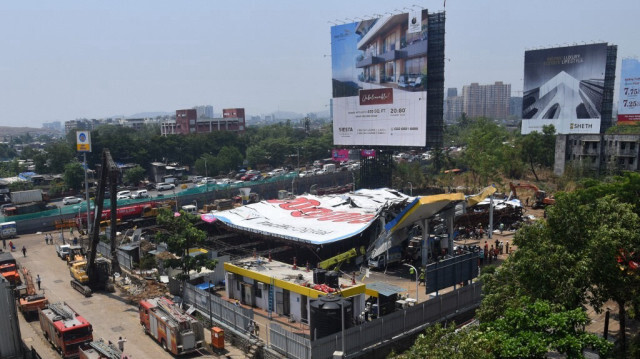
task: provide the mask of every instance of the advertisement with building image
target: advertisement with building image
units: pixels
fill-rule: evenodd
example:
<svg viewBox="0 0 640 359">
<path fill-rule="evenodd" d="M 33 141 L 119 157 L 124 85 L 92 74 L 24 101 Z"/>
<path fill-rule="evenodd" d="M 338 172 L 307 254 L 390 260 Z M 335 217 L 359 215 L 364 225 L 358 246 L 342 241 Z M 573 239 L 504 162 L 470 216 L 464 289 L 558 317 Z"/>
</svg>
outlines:
<svg viewBox="0 0 640 359">
<path fill-rule="evenodd" d="M 331 27 L 334 144 L 349 146 L 405 146 L 420 147 L 426 144 L 427 102 L 426 86 L 427 82 L 427 24 L 428 18 L 427 10 L 423 10 L 418 14 L 399 14 Z"/>
<path fill-rule="evenodd" d="M 607 56 L 607 43 L 595 44 L 525 51 L 522 134 L 527 134 L 534 131 L 542 132 L 543 125 L 554 125 L 557 134 L 587 134 L 600 132 L 601 116 L 605 86 L 605 75 Z"/>
<path fill-rule="evenodd" d="M 617 121 L 621 123 L 627 122 L 632 123 L 640 120 L 640 62 L 638 59 L 628 58 L 622 60 L 622 66 L 620 80 L 620 92 L 618 97 L 619 101 Z"/>
</svg>

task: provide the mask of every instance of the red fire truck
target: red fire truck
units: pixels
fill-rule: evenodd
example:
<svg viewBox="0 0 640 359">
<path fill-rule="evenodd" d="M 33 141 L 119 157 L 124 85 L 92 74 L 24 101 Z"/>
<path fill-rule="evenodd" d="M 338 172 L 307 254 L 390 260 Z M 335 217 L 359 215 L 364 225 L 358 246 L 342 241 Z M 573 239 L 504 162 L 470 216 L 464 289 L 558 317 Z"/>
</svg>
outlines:
<svg viewBox="0 0 640 359">
<path fill-rule="evenodd" d="M 140 322 L 145 332 L 151 335 L 154 339 L 160 343 L 165 350 L 175 355 L 180 355 L 195 351 L 203 347 L 204 339 L 204 329 L 201 323 L 194 318 L 183 311 L 170 300 L 164 297 L 140 300 L 139 307 Z"/>
<path fill-rule="evenodd" d="M 87 345 L 93 340 L 92 327 L 90 323 L 76 312 L 64 302 L 49 304 L 46 309 L 39 309 L 39 315 L 40 325 L 46 338 L 62 356 L 64 358 L 77 358 L 79 355 L 79 350 L 80 346 Z"/>
<path fill-rule="evenodd" d="M 118 208 L 116 212 L 117 221 L 122 221 L 135 218 L 140 218 L 153 217 L 157 216 L 157 204 L 153 201 L 148 203 L 142 203 Z M 86 226 L 87 213 L 83 213 L 76 216 L 76 221 L 78 226 Z M 108 221 L 111 219 L 110 214 L 110 210 L 102 210 L 100 221 Z M 95 212 L 91 212 L 92 217 Z"/>
</svg>

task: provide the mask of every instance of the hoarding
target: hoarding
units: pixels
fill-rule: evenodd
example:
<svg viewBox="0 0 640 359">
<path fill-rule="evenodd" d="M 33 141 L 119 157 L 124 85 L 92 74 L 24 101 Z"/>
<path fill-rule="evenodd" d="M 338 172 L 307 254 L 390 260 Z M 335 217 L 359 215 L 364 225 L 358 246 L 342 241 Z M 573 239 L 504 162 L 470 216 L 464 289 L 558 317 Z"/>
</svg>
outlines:
<svg viewBox="0 0 640 359">
<path fill-rule="evenodd" d="M 398 146 L 423 147 L 426 143 L 427 103 L 426 85 L 427 79 L 427 9 L 409 14 L 400 14 L 335 26 L 331 27 L 334 144 L 348 146 Z"/>
<path fill-rule="evenodd" d="M 525 51 L 522 134 L 527 134 L 534 131 L 542 132 L 543 125 L 554 125 L 557 134 L 599 133 L 604 90 L 605 69 L 607 54 L 607 43 Z"/>
<path fill-rule="evenodd" d="M 617 119 L 619 123 L 640 121 L 640 62 L 636 59 L 623 59 L 620 80 L 620 92 L 618 97 L 619 101 L 618 114 Z"/>
<path fill-rule="evenodd" d="M 332 157 L 333 161 L 338 162 L 348 161 L 349 159 L 349 150 L 347 149 L 333 149 L 332 152 Z"/>
<path fill-rule="evenodd" d="M 375 190 L 360 190 L 355 193 L 322 196 L 306 195 L 284 200 L 269 200 L 247 205 L 230 210 L 213 213 L 215 219 L 232 228 L 284 239 L 315 244 L 323 244 L 330 243 L 355 236 L 369 227 L 378 216 L 379 209 L 388 204 L 396 204 L 408 200 L 408 196 L 402 194 L 396 191 L 387 189 L 377 189 Z"/>
</svg>

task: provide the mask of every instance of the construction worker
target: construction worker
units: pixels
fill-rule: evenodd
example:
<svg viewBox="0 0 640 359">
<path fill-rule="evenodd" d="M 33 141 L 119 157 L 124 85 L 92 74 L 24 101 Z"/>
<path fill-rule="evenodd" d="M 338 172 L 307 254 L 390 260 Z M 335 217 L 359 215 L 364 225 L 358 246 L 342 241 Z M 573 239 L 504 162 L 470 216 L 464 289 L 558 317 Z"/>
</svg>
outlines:
<svg viewBox="0 0 640 359">
<path fill-rule="evenodd" d="M 420 269 L 419 282 L 425 285 L 426 287 L 425 276 L 425 269 L 423 268 Z"/>
<path fill-rule="evenodd" d="M 410 267 L 409 271 L 410 275 L 411 276 L 415 275 L 415 271 L 414 267 Z"/>
</svg>

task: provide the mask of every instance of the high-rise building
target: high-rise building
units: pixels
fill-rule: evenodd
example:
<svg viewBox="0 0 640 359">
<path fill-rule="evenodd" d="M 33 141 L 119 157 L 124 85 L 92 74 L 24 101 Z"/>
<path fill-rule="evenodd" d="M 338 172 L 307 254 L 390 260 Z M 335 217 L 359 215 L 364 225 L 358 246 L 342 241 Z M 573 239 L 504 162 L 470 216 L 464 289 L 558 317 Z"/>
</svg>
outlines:
<svg viewBox="0 0 640 359">
<path fill-rule="evenodd" d="M 499 81 L 492 85 L 481 85 L 474 83 L 464 86 L 462 91 L 463 105 L 463 112 L 470 118 L 487 117 L 495 119 L 505 119 L 509 116 L 509 112 L 511 88 L 511 84 L 504 84 Z"/>
<path fill-rule="evenodd" d="M 522 118 L 522 108 L 523 98 L 521 97 L 510 97 L 510 109 L 509 111 L 511 116 L 514 116 L 518 118 Z"/>
<path fill-rule="evenodd" d="M 457 88 L 448 88 L 447 91 L 447 98 L 454 97 L 458 97 Z"/>
<path fill-rule="evenodd" d="M 451 97 L 447 97 L 446 102 L 446 123 L 454 123 L 462 116 L 463 110 L 463 104 L 464 104 L 462 96 L 453 96 Z"/>
</svg>

